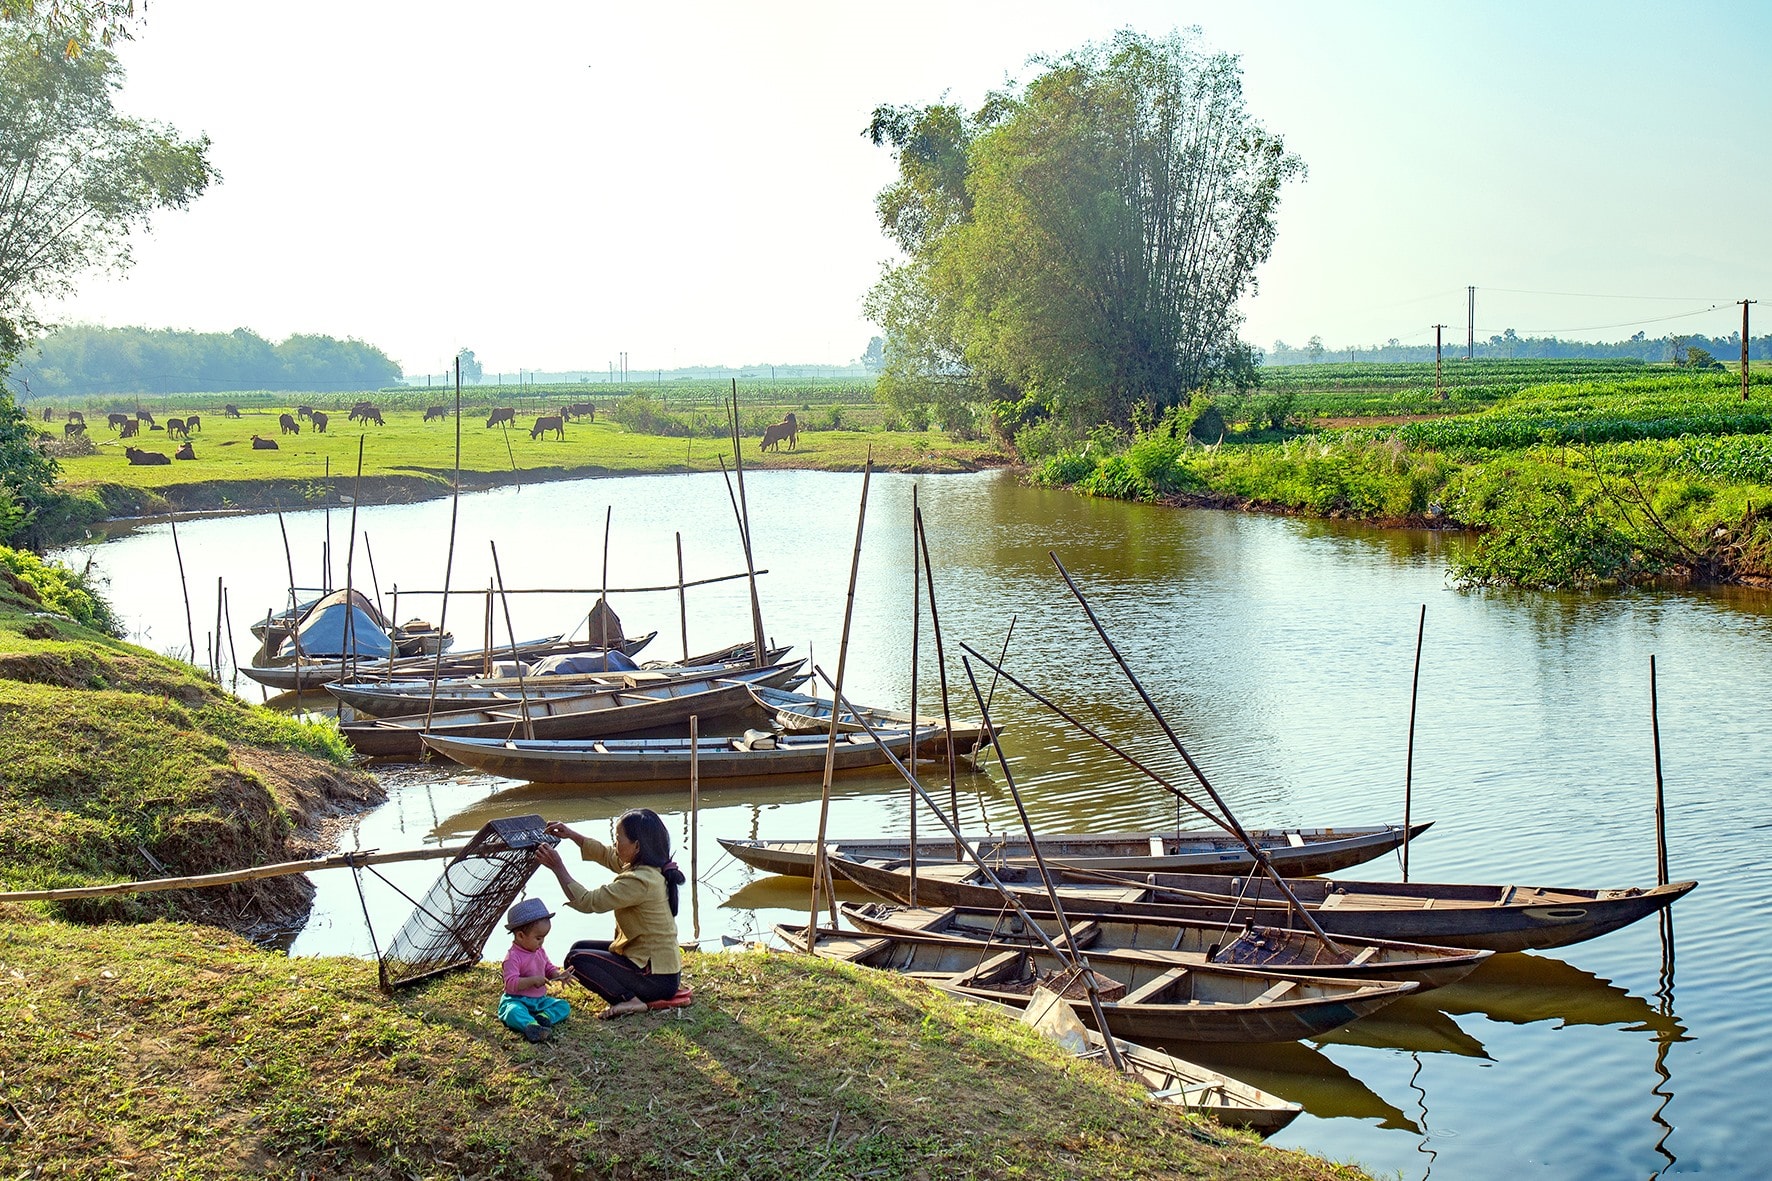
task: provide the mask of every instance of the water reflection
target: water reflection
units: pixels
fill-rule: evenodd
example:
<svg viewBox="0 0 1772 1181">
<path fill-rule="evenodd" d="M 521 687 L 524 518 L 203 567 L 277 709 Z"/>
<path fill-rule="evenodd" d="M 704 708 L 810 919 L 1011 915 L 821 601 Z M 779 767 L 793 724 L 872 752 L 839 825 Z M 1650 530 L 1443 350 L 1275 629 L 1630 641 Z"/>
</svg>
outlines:
<svg viewBox="0 0 1772 1181">
<path fill-rule="evenodd" d="M 1218 1043 L 1172 1043 L 1164 1047 L 1186 1059 L 1220 1070 L 1303 1106 L 1308 1114 L 1319 1119 L 1346 1118 L 1376 1123 L 1381 1128 L 1420 1133 L 1419 1124 L 1322 1051 L 1302 1042 L 1241 1046 Z"/>
<path fill-rule="evenodd" d="M 1554 957 L 1539 954 L 1515 953 L 1492 956 L 1466 978 L 1418 998 L 1407 998 L 1410 1003 L 1430 1004 L 1448 1014 L 1479 1014 L 1493 1021 L 1520 1024 L 1551 1022 L 1560 1027 L 1574 1025 L 1619 1026 L 1634 1032 L 1649 1031 L 1660 1041 L 1668 1043 L 1687 1040 L 1686 1030 L 1668 1006 L 1660 1008 L 1603 978 Z"/>
</svg>

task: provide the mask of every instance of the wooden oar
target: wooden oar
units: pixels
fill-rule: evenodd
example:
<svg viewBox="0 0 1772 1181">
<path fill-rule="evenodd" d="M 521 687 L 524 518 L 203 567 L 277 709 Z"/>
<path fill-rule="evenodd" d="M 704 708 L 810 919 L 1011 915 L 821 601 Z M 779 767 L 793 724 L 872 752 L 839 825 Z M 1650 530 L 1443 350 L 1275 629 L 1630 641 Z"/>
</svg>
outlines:
<svg viewBox="0 0 1772 1181">
<path fill-rule="evenodd" d="M 106 884 L 102 885 L 0 893 L 0 902 L 45 901 L 208 887 L 332 868 L 344 868 L 456 856 L 468 846 L 456 846 L 380 853 L 372 851 L 341 854 L 322 858 L 282 863 L 211 874 Z"/>
</svg>

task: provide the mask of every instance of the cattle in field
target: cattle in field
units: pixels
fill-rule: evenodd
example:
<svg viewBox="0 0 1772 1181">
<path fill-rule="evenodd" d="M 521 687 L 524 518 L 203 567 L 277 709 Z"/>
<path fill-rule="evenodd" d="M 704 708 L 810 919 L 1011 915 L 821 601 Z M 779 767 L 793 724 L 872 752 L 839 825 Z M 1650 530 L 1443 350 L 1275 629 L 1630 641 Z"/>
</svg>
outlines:
<svg viewBox="0 0 1772 1181">
<path fill-rule="evenodd" d="M 138 422 L 146 422 L 151 429 L 155 424 L 154 416 L 148 410 L 139 410 L 135 412 L 135 417 Z"/>
<path fill-rule="evenodd" d="M 184 419 L 174 417 L 168 419 L 165 425 L 165 430 L 169 437 L 183 437 L 188 438 L 189 434 Z"/>
<path fill-rule="evenodd" d="M 515 420 L 515 407 L 500 407 L 492 411 L 486 422 L 486 427 L 489 429 L 502 423 L 507 423 L 514 426 Z"/>
<path fill-rule="evenodd" d="M 41 412 L 41 417 L 42 421 L 47 422 L 53 421 L 54 415 L 52 407 L 44 407 Z"/>
<path fill-rule="evenodd" d="M 118 427 L 120 438 L 124 438 L 137 437 L 139 433 L 139 426 L 138 422 L 132 419 L 125 419 Z"/>
<path fill-rule="evenodd" d="M 448 408 L 444 406 L 429 406 L 424 410 L 423 421 L 428 422 L 434 420 L 447 420 L 449 413 Z"/>
<path fill-rule="evenodd" d="M 349 420 L 359 420 L 365 423 L 373 422 L 377 425 L 385 425 L 382 415 L 378 407 L 368 402 L 358 402 L 351 410 L 348 416 Z"/>
<path fill-rule="evenodd" d="M 595 422 L 596 408 L 593 402 L 580 402 L 569 404 L 561 409 L 561 417 L 569 422 L 580 417 Z"/>
<path fill-rule="evenodd" d="M 312 418 L 313 408 L 307 405 L 301 405 L 296 408 L 296 418 L 303 419 Z"/>
<path fill-rule="evenodd" d="M 114 412 L 107 415 L 107 421 L 108 427 L 114 431 L 120 430 L 125 423 L 129 423 L 133 421 L 127 414 Z"/>
<path fill-rule="evenodd" d="M 531 431 L 531 440 L 539 438 L 550 430 L 562 441 L 564 437 L 562 416 L 555 415 L 538 417 Z"/>
<path fill-rule="evenodd" d="M 315 410 L 311 416 L 311 420 L 314 431 L 318 433 L 325 433 L 329 421 L 329 417 L 325 412 Z"/>
<path fill-rule="evenodd" d="M 70 437 L 75 435 L 82 434 L 86 431 L 86 426 L 84 422 L 72 421 L 64 423 L 64 438 Z"/>
<path fill-rule="evenodd" d="M 762 437 L 761 450 L 775 449 L 779 452 L 781 443 L 788 442 L 791 449 L 797 449 L 797 421 L 793 413 L 789 412 L 781 423 L 766 426 Z"/>
<path fill-rule="evenodd" d="M 241 418 L 239 407 L 235 404 L 224 404 L 223 411 L 224 417 L 231 418 Z"/>
<path fill-rule="evenodd" d="M 69 410 L 66 415 L 67 420 L 71 422 L 76 422 L 84 424 L 85 420 L 82 412 L 77 410 Z"/>
<path fill-rule="evenodd" d="M 300 425 L 294 416 L 288 413 L 282 413 L 279 420 L 280 433 L 289 434 L 300 434 Z"/>
<path fill-rule="evenodd" d="M 251 437 L 251 444 L 253 449 L 267 450 L 275 450 L 280 448 L 275 439 L 263 438 L 255 434 Z"/>
<path fill-rule="evenodd" d="M 201 419 L 199 415 L 191 414 L 185 418 L 185 425 L 187 433 L 201 431 Z"/>
<path fill-rule="evenodd" d="M 168 465 L 172 462 L 164 453 L 145 451 L 132 447 L 126 447 L 125 452 L 129 464 L 147 466 Z"/>
<path fill-rule="evenodd" d="M 188 439 L 178 450 L 175 454 L 174 458 L 180 460 L 196 460 L 192 443 Z"/>
</svg>

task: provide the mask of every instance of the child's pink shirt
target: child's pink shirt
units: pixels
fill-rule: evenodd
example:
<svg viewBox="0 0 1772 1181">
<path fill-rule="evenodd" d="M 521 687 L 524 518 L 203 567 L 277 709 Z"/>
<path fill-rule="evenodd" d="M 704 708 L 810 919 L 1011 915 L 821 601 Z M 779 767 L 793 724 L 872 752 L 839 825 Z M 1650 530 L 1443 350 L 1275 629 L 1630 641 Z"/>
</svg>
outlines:
<svg viewBox="0 0 1772 1181">
<path fill-rule="evenodd" d="M 528 951 L 513 943 L 503 962 L 503 971 L 505 994 L 515 996 L 540 997 L 546 994 L 545 986 L 517 989 L 516 982 L 519 978 L 536 976 L 547 977 L 557 970 L 548 957 L 544 948 Z"/>
</svg>

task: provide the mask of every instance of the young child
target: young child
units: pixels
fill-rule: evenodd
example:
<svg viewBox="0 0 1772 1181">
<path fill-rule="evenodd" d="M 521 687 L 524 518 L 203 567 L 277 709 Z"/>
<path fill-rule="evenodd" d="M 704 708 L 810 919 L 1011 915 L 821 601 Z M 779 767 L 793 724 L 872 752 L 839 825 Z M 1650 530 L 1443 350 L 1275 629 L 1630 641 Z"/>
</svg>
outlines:
<svg viewBox="0 0 1772 1181">
<path fill-rule="evenodd" d="M 547 996 L 547 982 L 566 978 L 567 972 L 551 963 L 542 945 L 551 928 L 552 913 L 538 897 L 518 902 L 508 913 L 506 926 L 513 933 L 513 944 L 503 962 L 504 994 L 497 1009 L 500 1020 L 509 1028 L 522 1034 L 532 1044 L 550 1037 L 552 1027 L 566 1020 L 570 1013 L 570 1005 L 562 998 Z"/>
</svg>

